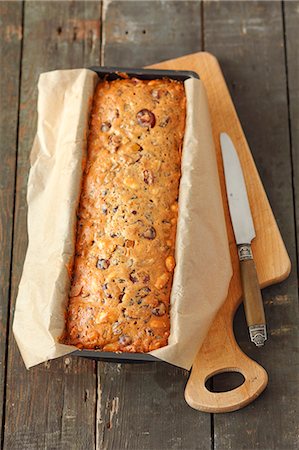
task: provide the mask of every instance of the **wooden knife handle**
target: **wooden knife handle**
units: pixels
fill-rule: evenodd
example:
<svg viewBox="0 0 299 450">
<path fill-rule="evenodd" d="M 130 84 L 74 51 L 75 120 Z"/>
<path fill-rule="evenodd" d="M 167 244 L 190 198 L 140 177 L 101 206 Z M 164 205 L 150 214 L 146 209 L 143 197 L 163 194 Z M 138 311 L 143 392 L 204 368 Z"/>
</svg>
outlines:
<svg viewBox="0 0 299 450">
<path fill-rule="evenodd" d="M 258 279 L 257 274 L 256 267 L 253 259 L 247 259 L 240 262 L 241 277 L 243 289 L 243 296 L 244 306 L 246 318 L 248 326 L 265 324 L 265 317 L 262 297 Z"/>
</svg>

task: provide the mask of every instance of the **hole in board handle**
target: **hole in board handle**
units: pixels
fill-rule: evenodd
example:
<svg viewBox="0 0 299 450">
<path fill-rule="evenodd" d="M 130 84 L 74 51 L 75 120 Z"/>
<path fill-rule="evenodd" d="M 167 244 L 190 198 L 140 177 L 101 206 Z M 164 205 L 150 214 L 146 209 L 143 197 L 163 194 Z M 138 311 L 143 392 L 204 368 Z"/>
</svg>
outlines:
<svg viewBox="0 0 299 450">
<path fill-rule="evenodd" d="M 209 391 L 214 393 L 227 392 L 237 388 L 243 384 L 245 380 L 244 376 L 238 371 L 227 371 L 225 372 L 221 372 L 211 376 L 205 381 L 205 386 Z"/>
</svg>

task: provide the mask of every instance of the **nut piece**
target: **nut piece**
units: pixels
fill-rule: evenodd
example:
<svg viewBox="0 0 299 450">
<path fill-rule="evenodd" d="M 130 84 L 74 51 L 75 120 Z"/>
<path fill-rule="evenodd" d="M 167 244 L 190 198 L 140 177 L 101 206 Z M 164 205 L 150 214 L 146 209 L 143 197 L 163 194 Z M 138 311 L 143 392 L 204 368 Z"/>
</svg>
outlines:
<svg viewBox="0 0 299 450">
<path fill-rule="evenodd" d="M 168 256 L 165 261 L 165 264 L 168 271 L 171 272 L 174 270 L 175 264 L 175 260 L 173 256 Z"/>
<path fill-rule="evenodd" d="M 160 276 L 158 278 L 155 284 L 155 287 L 158 289 L 162 289 L 167 283 L 169 279 L 170 274 L 165 272 Z"/>
<path fill-rule="evenodd" d="M 129 147 L 130 150 L 134 152 L 142 150 L 140 145 L 136 143 L 132 143 Z"/>
<path fill-rule="evenodd" d="M 157 316 L 151 318 L 148 324 L 154 331 L 156 333 L 159 331 L 157 330 L 162 330 L 164 331 L 166 323 L 163 316 Z"/>
<path fill-rule="evenodd" d="M 139 188 L 140 187 L 139 184 L 134 178 L 129 177 L 124 180 L 124 184 L 128 187 L 135 190 Z"/>
<path fill-rule="evenodd" d="M 107 344 L 103 346 L 102 350 L 106 352 L 116 352 L 118 349 L 118 344 L 114 342 L 114 343 Z"/>
<path fill-rule="evenodd" d="M 98 314 L 95 319 L 95 323 L 98 323 L 96 324 L 107 322 L 108 314 L 106 312 L 102 312 Z"/>
<path fill-rule="evenodd" d="M 143 127 L 149 128 L 153 128 L 155 126 L 156 120 L 155 116 L 152 112 L 147 109 L 143 109 L 139 111 L 136 116 L 137 118 L 138 124 Z"/>
</svg>

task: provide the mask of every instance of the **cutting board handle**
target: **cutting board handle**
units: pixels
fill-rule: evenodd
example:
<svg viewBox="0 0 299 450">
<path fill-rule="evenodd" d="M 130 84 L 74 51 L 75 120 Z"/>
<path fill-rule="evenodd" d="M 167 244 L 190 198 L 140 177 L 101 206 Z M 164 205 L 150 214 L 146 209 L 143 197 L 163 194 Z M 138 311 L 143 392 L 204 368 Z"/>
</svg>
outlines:
<svg viewBox="0 0 299 450">
<path fill-rule="evenodd" d="M 247 405 L 260 395 L 267 385 L 268 379 L 268 375 L 264 368 L 244 354 L 238 346 L 232 332 L 229 337 L 230 345 L 227 339 L 218 355 L 214 354 L 212 359 L 210 351 L 207 353 L 200 350 L 195 360 L 185 391 L 185 398 L 187 402 L 191 407 L 201 411 L 213 413 L 221 413 L 235 411 Z M 244 376 L 245 380 L 239 387 L 226 392 L 212 392 L 207 389 L 205 385 L 206 381 L 211 377 L 217 374 L 230 371 L 239 372 Z M 211 341 L 209 345 L 214 345 Z"/>
</svg>

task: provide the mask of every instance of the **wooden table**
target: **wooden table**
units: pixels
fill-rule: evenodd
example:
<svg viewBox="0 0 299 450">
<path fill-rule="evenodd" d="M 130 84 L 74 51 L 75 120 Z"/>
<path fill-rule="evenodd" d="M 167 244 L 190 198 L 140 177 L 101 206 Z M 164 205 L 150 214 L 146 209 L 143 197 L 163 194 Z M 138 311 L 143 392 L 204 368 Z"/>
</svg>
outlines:
<svg viewBox="0 0 299 450">
<path fill-rule="evenodd" d="M 249 449 L 296 449 L 298 444 L 298 400 L 299 396 L 298 369 L 298 287 L 297 272 L 299 217 L 299 74 L 298 70 L 299 2 L 111 1 L 101 2 L 0 2 L 1 92 L 0 247 L 0 404 L 1 437 L 4 449 L 71 449 L 155 450 L 174 449 Z M 53 69 L 82 67 L 96 64 L 141 66 L 201 50 L 211 51 L 219 59 L 293 265 L 289 279 L 282 284 L 265 289 L 263 293 L 269 325 L 269 341 L 264 349 L 255 349 L 249 343 L 242 309 L 236 314 L 235 331 L 241 348 L 265 367 L 269 374 L 269 387 L 253 404 L 235 413 L 212 415 L 198 412 L 188 407 L 182 396 L 189 372 L 161 363 L 121 365 L 68 357 L 47 363 L 26 371 L 11 332 L 14 304 L 26 249 L 26 187 L 29 164 L 28 158 L 36 126 L 36 86 L 39 73 Z M 214 381 L 214 389 L 225 389 L 230 381 L 224 377 Z"/>
</svg>

